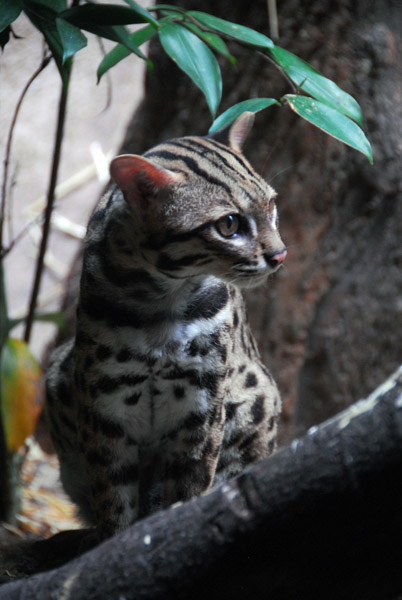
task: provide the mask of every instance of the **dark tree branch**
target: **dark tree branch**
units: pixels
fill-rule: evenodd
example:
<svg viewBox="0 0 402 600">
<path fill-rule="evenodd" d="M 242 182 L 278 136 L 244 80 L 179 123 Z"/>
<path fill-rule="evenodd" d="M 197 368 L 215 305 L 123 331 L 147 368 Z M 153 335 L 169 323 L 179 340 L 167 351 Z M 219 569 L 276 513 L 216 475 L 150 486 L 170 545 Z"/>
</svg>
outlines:
<svg viewBox="0 0 402 600">
<path fill-rule="evenodd" d="M 51 598 L 148 600 L 172 598 L 194 600 L 236 598 L 304 599 L 381 600 L 394 597 L 402 591 L 402 488 L 400 484 L 402 468 L 402 367 L 365 400 L 357 403 L 333 419 L 312 430 L 272 457 L 255 465 L 236 479 L 204 496 L 153 515 L 89 552 L 55 570 L 5 585 L 0 591 L 0 599 L 46 600 Z M 67 546 L 69 556 L 73 555 L 83 532 L 65 532 L 57 543 L 57 537 L 37 544 L 34 552 L 39 568 L 46 568 L 45 549 L 53 556 L 48 565 L 54 566 L 57 553 Z"/>
<path fill-rule="evenodd" d="M 29 342 L 34 319 L 34 315 L 41 284 L 47 247 L 51 225 L 51 218 L 53 210 L 57 180 L 60 163 L 61 153 L 66 115 L 67 102 L 69 86 L 69 82 L 71 74 L 71 65 L 67 72 L 67 81 L 62 84 L 59 102 L 57 123 L 54 146 L 48 192 L 47 193 L 47 204 L 44 213 L 44 218 L 41 243 L 37 260 L 34 280 L 31 293 L 24 335 L 24 342 Z"/>
</svg>

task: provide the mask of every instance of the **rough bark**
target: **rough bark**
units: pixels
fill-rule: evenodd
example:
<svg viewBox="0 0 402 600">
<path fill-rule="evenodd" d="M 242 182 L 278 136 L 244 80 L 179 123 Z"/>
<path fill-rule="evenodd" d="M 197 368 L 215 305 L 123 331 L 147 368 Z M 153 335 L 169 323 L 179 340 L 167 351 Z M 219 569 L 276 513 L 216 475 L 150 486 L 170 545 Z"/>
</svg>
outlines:
<svg viewBox="0 0 402 600">
<path fill-rule="evenodd" d="M 400 132 L 402 128 L 402 13 L 398 0 L 354 0 L 339 2 L 328 0 L 288 0 L 278 3 L 281 45 L 308 61 L 358 99 L 363 109 L 366 130 L 373 146 L 375 163 L 373 168 L 364 157 L 323 134 L 285 109 L 271 109 L 260 114 L 246 149 L 251 162 L 277 188 L 282 233 L 289 249 L 286 266 L 269 285 L 265 293 L 257 289 L 248 295 L 252 324 L 265 360 L 277 378 L 284 400 L 284 421 L 287 434 L 299 432 L 335 413 L 377 385 L 399 363 L 402 322 L 402 201 L 402 188 Z M 205 134 L 210 124 L 207 108 L 200 94 L 157 47 L 153 46 L 151 51 L 155 66 L 154 74 L 148 78 L 144 102 L 134 116 L 122 147 L 123 151 L 140 153 L 161 140 L 190 133 Z M 238 69 L 224 67 L 224 98 L 222 109 L 251 95 L 279 96 L 288 90 L 286 82 L 262 57 L 237 49 Z M 196 7 L 263 31 L 267 30 L 266 4 L 261 0 L 251 3 L 202 1 Z M 179 3 L 194 7 L 194 2 Z"/>
<path fill-rule="evenodd" d="M 268 597 L 274 599 L 379 600 L 393 598 L 402 591 L 402 489 L 399 482 L 402 465 L 402 368 L 365 400 L 354 405 L 330 421 L 312 430 L 272 457 L 255 465 L 243 474 L 210 493 L 147 518 L 107 542 L 58 569 L 5 585 L 0 590 L 0 600 L 47 600 L 52 598 L 152 600 L 171 598 L 200 600 L 207 597 L 213 600 Z M 31 554 L 34 560 L 46 551 L 54 566 L 57 546 L 70 553 L 81 533 L 71 532 L 72 536 L 41 542 Z M 9 555 L 9 570 L 14 567 Z"/>
<path fill-rule="evenodd" d="M 280 45 L 308 61 L 354 96 L 362 106 L 366 130 L 373 146 L 375 164 L 372 168 L 363 156 L 325 135 L 284 108 L 260 112 L 245 151 L 252 163 L 277 189 L 282 236 L 290 249 L 286 264 L 265 290 L 257 289 L 248 294 L 249 313 L 264 359 L 278 382 L 284 402 L 283 440 L 289 439 L 347 406 L 356 398 L 364 396 L 399 364 L 402 323 L 402 185 L 400 132 L 402 128 L 402 13 L 398 0 L 288 0 L 279 3 Z M 144 101 L 134 115 L 121 148 L 124 152 L 141 153 L 159 141 L 181 135 L 206 133 L 211 122 L 206 104 L 198 91 L 156 44 L 151 45 L 151 56 L 155 66 L 153 74 L 147 77 Z M 223 63 L 224 97 L 221 110 L 252 95 L 279 97 L 289 89 L 285 80 L 260 55 L 233 46 L 239 65 L 235 69 Z M 207 11 L 262 31 L 268 31 L 266 5 L 263 0 L 247 3 L 237 0 L 220 2 L 183 0 L 180 5 Z M 77 297 L 77 284 L 71 286 L 68 304 Z M 81 268 L 78 261 L 74 274 Z"/>
</svg>

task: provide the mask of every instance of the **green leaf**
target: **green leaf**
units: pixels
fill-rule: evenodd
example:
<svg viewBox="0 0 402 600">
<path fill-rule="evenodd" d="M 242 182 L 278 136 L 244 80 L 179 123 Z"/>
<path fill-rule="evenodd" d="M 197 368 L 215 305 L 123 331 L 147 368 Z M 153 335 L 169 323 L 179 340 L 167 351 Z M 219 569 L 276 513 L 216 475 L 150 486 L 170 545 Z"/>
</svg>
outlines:
<svg viewBox="0 0 402 600">
<path fill-rule="evenodd" d="M 336 110 L 320 102 L 308 97 L 296 95 L 286 95 L 284 98 L 288 103 L 292 110 L 311 123 L 331 136 L 339 140 L 364 154 L 372 165 L 373 162 L 371 147 L 369 142 L 361 128 L 353 121 Z"/>
<path fill-rule="evenodd" d="M 117 64 L 122 60 L 131 54 L 131 50 L 122 44 L 118 44 L 109 52 L 105 55 L 97 70 L 98 83 L 102 76 L 111 68 Z M 155 28 L 148 24 L 147 26 L 129 35 L 130 40 L 138 47 L 150 39 L 156 32 Z"/>
<path fill-rule="evenodd" d="M 57 13 L 66 9 L 67 7 L 67 0 L 34 0 L 35 2 L 44 6 L 51 9 Z M 28 4 L 32 1 L 30 0 L 24 0 L 24 4 Z"/>
<path fill-rule="evenodd" d="M 152 6 L 152 10 L 156 11 L 157 10 L 165 10 L 167 11 L 184 15 L 186 11 L 180 7 L 168 4 L 158 4 Z"/>
<path fill-rule="evenodd" d="M 8 338 L 0 354 L 0 377 L 1 397 L 0 408 L 7 448 L 10 453 L 17 452 L 27 437 L 33 433 L 42 408 L 42 399 L 40 379 L 41 372 L 40 368 L 26 343 L 20 340 Z"/>
<path fill-rule="evenodd" d="M 65 318 L 63 313 L 59 311 L 60 312 L 39 313 L 35 313 L 33 318 L 35 321 L 48 322 L 54 323 L 61 331 L 65 326 Z M 27 316 L 25 316 L 9 319 L 8 324 L 8 333 L 15 327 L 25 322 L 26 322 Z"/>
<path fill-rule="evenodd" d="M 63 64 L 68 59 L 75 55 L 76 53 L 87 45 L 87 39 L 77 27 L 60 18 L 56 18 L 56 24 L 63 48 Z"/>
<path fill-rule="evenodd" d="M 362 115 L 359 105 L 354 98 L 340 88 L 332 81 L 322 75 L 306 62 L 290 52 L 276 46 L 268 52 L 271 56 L 297 86 L 308 94 L 320 101 L 335 109 L 356 121 L 362 127 Z"/>
<path fill-rule="evenodd" d="M 83 28 L 98 36 L 120 43 L 134 53 L 139 57 L 147 62 L 149 67 L 152 66 L 150 62 L 138 47 L 131 39 L 130 35 L 126 29 L 122 26 L 112 26 L 98 25 L 90 23 Z"/>
<path fill-rule="evenodd" d="M 233 66 L 236 62 L 235 56 L 231 55 L 225 43 L 219 35 L 209 32 L 202 31 L 201 29 L 192 23 L 185 22 L 183 25 L 190 30 L 202 40 L 209 45 L 212 49 L 226 57 L 231 63 Z"/>
<path fill-rule="evenodd" d="M 99 28 L 94 27 L 94 33 L 95 33 L 113 41 L 119 42 L 139 57 L 147 62 L 149 68 L 151 68 L 152 64 L 138 47 L 135 42 L 133 42 L 130 35 L 123 26 L 105 27 L 99 26 Z"/>
<path fill-rule="evenodd" d="M 161 26 L 159 30 L 160 41 L 165 51 L 179 67 L 188 75 L 204 94 L 212 116 L 214 117 L 221 99 L 222 89 L 222 82 L 220 70 L 217 60 L 206 44 L 190 31 L 175 23 L 164 22 Z"/>
<path fill-rule="evenodd" d="M 35 2 L 29 1 L 24 3 L 24 8 L 27 15 L 36 28 L 42 33 L 52 53 L 60 73 L 65 90 L 68 84 L 69 72 L 71 64 L 69 60 L 63 61 L 64 48 L 57 28 L 56 21 L 58 14 L 52 9 L 39 2 Z"/>
<path fill-rule="evenodd" d="M 81 6 L 75 7 L 61 13 L 59 16 L 76 26 L 96 35 L 122 44 L 138 56 L 144 60 L 151 66 L 150 62 L 134 42 L 131 41 L 129 32 L 122 26 L 112 24 L 118 22 L 127 22 L 127 11 L 130 15 L 129 22 L 133 23 L 144 22 L 144 17 L 141 15 L 137 17 L 136 13 L 130 9 L 125 7 L 110 5 L 94 5 L 88 4 Z"/>
<path fill-rule="evenodd" d="M 227 21 L 206 13 L 195 11 L 188 11 L 188 14 L 195 18 L 201 24 L 209 28 L 232 37 L 253 46 L 270 49 L 274 47 L 272 40 L 266 36 L 250 28 Z"/>
<path fill-rule="evenodd" d="M 223 128 L 231 123 L 244 112 L 248 111 L 251 112 L 256 113 L 273 105 L 281 105 L 276 99 L 270 98 L 255 98 L 246 100 L 232 106 L 223 113 L 214 121 L 209 130 L 209 134 Z"/>
<path fill-rule="evenodd" d="M 10 37 L 11 29 L 11 28 L 12 27 L 8 26 L 0 32 L 0 46 L 3 51 L 4 49 L 4 48 L 8 42 Z"/>
<path fill-rule="evenodd" d="M 17 19 L 22 10 L 22 0 L 0 0 L 0 33 L 4 30 L 13 22 Z"/>
<path fill-rule="evenodd" d="M 145 21 L 152 25 L 156 28 L 160 27 L 159 26 L 158 20 L 154 18 L 152 14 L 145 9 L 133 0 L 124 0 L 129 6 L 139 14 L 143 15 Z"/>
<path fill-rule="evenodd" d="M 64 329 L 66 324 L 65 320 L 65 316 L 63 312 L 59 311 L 58 312 L 38 313 L 34 313 L 34 320 L 44 322 L 50 322 L 56 325 L 60 330 Z"/>
<path fill-rule="evenodd" d="M 88 27 L 99 26 L 107 26 L 142 23 L 147 22 L 151 24 L 157 29 L 158 23 L 150 13 L 144 9 L 132 8 L 110 4 L 86 4 L 79 6 L 73 7 L 59 14 L 59 16 L 68 21 L 77 27 L 91 31 Z"/>
</svg>

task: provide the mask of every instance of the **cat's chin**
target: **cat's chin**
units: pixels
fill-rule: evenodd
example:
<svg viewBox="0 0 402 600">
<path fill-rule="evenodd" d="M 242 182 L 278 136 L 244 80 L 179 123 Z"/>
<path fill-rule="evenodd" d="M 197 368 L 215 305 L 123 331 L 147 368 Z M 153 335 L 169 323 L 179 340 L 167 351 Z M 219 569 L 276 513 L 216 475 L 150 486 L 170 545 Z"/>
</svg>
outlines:
<svg viewBox="0 0 402 600">
<path fill-rule="evenodd" d="M 241 289 L 246 290 L 262 286 L 267 281 L 268 277 L 268 272 L 267 274 L 260 276 L 246 277 L 242 278 L 238 278 L 234 281 L 230 282 L 237 287 Z"/>
</svg>

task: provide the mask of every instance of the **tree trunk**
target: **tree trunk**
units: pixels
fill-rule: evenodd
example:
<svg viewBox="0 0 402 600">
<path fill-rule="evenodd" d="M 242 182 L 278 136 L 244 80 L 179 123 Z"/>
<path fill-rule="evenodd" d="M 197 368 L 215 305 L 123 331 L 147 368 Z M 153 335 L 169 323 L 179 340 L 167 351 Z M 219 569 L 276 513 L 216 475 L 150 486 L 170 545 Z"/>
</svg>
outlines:
<svg viewBox="0 0 402 600">
<path fill-rule="evenodd" d="M 286 107 L 269 109 L 259 114 L 246 147 L 246 153 L 255 167 L 277 189 L 281 231 L 289 252 L 285 265 L 269 282 L 266 290 L 256 289 L 248 294 L 250 319 L 265 362 L 271 369 L 279 385 L 284 403 L 282 435 L 285 441 L 334 414 L 359 397 L 363 397 L 399 364 L 402 326 L 402 182 L 400 133 L 402 129 L 402 12 L 399 0 L 347 0 L 340 2 L 325 0 L 287 0 L 278 3 L 280 40 L 278 44 L 306 60 L 354 96 L 362 106 L 366 130 L 373 146 L 375 166 L 370 166 L 365 157 L 331 138 L 293 114 Z M 149 48 L 155 71 L 147 76 L 144 100 L 134 115 L 121 148 L 122 152 L 141 153 L 162 140 L 188 134 L 206 134 L 211 122 L 206 104 L 199 91 L 165 54 L 155 42 Z M 234 44 L 232 50 L 239 60 L 236 68 L 223 63 L 224 92 L 221 110 L 252 95 L 279 97 L 290 90 L 287 82 L 263 57 Z M 196 3 L 190 0 L 174 1 L 182 6 L 205 11 L 268 33 L 267 4 L 262 0 L 252 2 L 203 0 Z M 77 298 L 77 289 L 74 285 L 70 297 Z"/>
<path fill-rule="evenodd" d="M 352 0 L 336 3 L 326 0 L 289 0 L 278 3 L 280 35 L 279 45 L 308 61 L 354 96 L 362 106 L 366 130 L 373 146 L 375 164 L 371 166 L 363 156 L 322 133 L 284 108 L 272 108 L 260 113 L 245 152 L 255 167 L 278 191 L 281 231 L 290 251 L 285 266 L 270 282 L 267 290 L 257 289 L 248 294 L 251 321 L 264 358 L 278 382 L 284 401 L 284 427 L 285 439 L 334 414 L 357 398 L 365 395 L 399 364 L 402 326 L 402 182 L 400 133 L 402 129 L 402 10 L 398 0 Z M 145 98 L 129 126 L 121 151 L 141 153 L 159 141 L 186 134 L 205 134 L 211 124 L 206 104 L 197 90 L 156 44 L 150 53 L 155 65 L 154 73 L 147 78 Z M 279 97 L 289 89 L 287 83 L 261 56 L 234 46 L 233 51 L 239 59 L 237 68 L 224 66 L 224 97 L 221 110 L 252 95 Z M 252 3 L 203 1 L 196 3 L 198 9 L 268 32 L 266 3 L 261 0 Z M 194 2 L 186 1 L 177 4 L 194 7 Z"/>
</svg>

